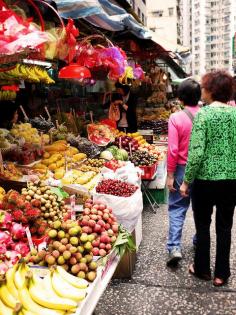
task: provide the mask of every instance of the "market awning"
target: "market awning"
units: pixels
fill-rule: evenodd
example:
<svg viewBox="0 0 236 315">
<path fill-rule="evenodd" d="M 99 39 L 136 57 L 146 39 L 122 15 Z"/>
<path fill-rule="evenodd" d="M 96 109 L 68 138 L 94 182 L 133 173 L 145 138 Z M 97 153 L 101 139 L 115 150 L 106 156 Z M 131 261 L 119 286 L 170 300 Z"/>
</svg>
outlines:
<svg viewBox="0 0 236 315">
<path fill-rule="evenodd" d="M 122 8 L 114 4 L 107 0 L 84 0 L 86 1 L 78 0 L 55 0 L 58 10 L 59 14 L 64 18 L 70 18 L 77 19 L 82 18 L 93 25 L 97 27 L 105 29 L 111 31 L 119 31 L 128 30 L 135 34 L 138 38 L 150 38 L 151 36 L 148 29 L 145 28 L 142 24 L 138 23 L 132 15 Z"/>
<path fill-rule="evenodd" d="M 153 32 L 149 32 L 151 33 L 151 39 L 155 42 L 163 47 L 166 51 L 170 51 L 174 53 L 179 53 L 177 54 L 185 53 L 189 51 L 189 47 L 184 46 L 176 44 L 160 36 Z"/>
</svg>

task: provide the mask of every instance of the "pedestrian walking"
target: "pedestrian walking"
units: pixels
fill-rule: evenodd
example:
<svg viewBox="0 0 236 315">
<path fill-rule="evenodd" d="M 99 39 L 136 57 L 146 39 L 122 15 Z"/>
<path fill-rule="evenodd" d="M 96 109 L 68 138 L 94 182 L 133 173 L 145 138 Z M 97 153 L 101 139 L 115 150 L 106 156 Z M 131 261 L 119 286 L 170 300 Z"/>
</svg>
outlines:
<svg viewBox="0 0 236 315">
<path fill-rule="evenodd" d="M 190 144 L 188 160 L 185 172 L 184 181 L 180 189 L 182 196 L 184 197 L 188 196 L 189 186 L 193 181 L 192 194 L 193 209 L 196 228 L 197 241 L 194 262 L 189 268 L 189 272 L 196 276 L 205 280 L 211 280 L 210 257 L 210 225 L 214 206 L 216 206 L 216 256 L 213 285 L 220 286 L 225 284 L 230 276 L 230 261 L 231 231 L 233 220 L 234 209 L 236 204 L 236 108 L 228 105 L 227 102 L 231 99 L 233 91 L 233 77 L 229 74 L 223 71 L 216 71 L 206 74 L 202 79 L 202 98 L 209 105 L 201 109 L 196 117 L 194 122 Z"/>
<path fill-rule="evenodd" d="M 184 110 L 175 113 L 170 116 L 168 128 L 168 156 L 167 167 L 168 171 L 167 180 L 167 186 L 169 190 L 169 204 L 168 208 L 169 216 L 169 233 L 167 247 L 169 254 L 167 265 L 169 266 L 176 265 L 177 262 L 182 259 L 181 246 L 181 241 L 182 231 L 186 214 L 190 204 L 190 196 L 182 197 L 179 190 L 181 184 L 182 184 L 187 160 L 189 143 L 192 127 L 193 120 L 199 109 L 198 103 L 201 96 L 200 86 L 194 79 L 188 79 L 181 83 L 178 89 L 178 97 L 184 106 Z"/>
</svg>

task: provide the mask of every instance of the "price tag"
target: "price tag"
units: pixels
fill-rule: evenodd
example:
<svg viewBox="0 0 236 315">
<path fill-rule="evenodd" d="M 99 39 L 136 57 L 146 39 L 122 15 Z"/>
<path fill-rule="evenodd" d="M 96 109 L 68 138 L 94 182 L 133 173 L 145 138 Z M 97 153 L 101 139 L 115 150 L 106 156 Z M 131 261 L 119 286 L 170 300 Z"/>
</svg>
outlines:
<svg viewBox="0 0 236 315">
<path fill-rule="evenodd" d="M 132 157 L 132 145 L 133 144 L 129 143 L 129 148 L 131 159 Z"/>
<path fill-rule="evenodd" d="M 4 170 L 3 163 L 2 151 L 0 149 L 0 171 L 3 173 Z"/>
<path fill-rule="evenodd" d="M 28 227 L 25 229 L 26 233 L 26 234 L 28 241 L 30 249 L 30 250 L 34 249 L 34 247 L 32 239 L 31 233 L 29 229 L 29 227 Z"/>
<path fill-rule="evenodd" d="M 71 212 L 71 219 L 75 221 L 76 220 L 75 205 L 75 195 L 72 195 L 70 198 Z"/>
<path fill-rule="evenodd" d="M 93 119 L 93 111 L 88 112 L 90 113 L 90 119 L 92 123 L 94 122 Z"/>
<path fill-rule="evenodd" d="M 119 137 L 119 147 L 121 150 L 122 146 L 121 141 L 121 137 Z"/>
<path fill-rule="evenodd" d="M 45 242 L 43 242 L 39 244 L 38 247 L 38 251 L 40 251 L 47 248 L 47 243 Z"/>
<path fill-rule="evenodd" d="M 47 106 L 44 107 L 46 112 L 48 116 L 49 121 L 51 121 L 51 117 L 49 112 Z"/>
</svg>

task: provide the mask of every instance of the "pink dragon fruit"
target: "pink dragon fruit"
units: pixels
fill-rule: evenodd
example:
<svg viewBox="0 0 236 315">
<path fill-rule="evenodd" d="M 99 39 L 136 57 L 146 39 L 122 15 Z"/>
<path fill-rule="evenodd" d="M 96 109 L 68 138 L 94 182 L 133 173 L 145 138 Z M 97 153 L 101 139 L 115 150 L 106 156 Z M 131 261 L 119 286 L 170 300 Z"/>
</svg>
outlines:
<svg viewBox="0 0 236 315">
<path fill-rule="evenodd" d="M 17 242 L 19 243 L 13 243 L 12 245 L 12 249 L 17 252 L 23 257 L 25 257 L 29 252 L 30 251 L 28 245 L 26 243 L 22 242 Z"/>
<path fill-rule="evenodd" d="M 13 239 L 15 240 L 22 239 L 25 235 L 25 229 L 22 225 L 22 224 L 17 223 L 13 223 L 11 230 L 11 234 Z"/>
<path fill-rule="evenodd" d="M 6 256 L 7 260 L 5 262 L 9 268 L 10 267 L 11 267 L 18 262 L 21 257 L 21 256 L 17 251 L 11 250 L 13 251 L 8 251 L 6 252 Z"/>
<path fill-rule="evenodd" d="M 4 244 L 0 244 L 0 259 L 4 259 L 7 249 L 6 245 Z"/>
<path fill-rule="evenodd" d="M 1 262 L 0 265 L 0 274 L 3 275 L 4 275 L 9 268 L 7 264 L 5 262 Z"/>
<path fill-rule="evenodd" d="M 0 244 L 5 244 L 6 246 L 7 247 L 11 245 L 13 241 L 11 236 L 9 232 L 7 231 L 0 231 Z"/>
<path fill-rule="evenodd" d="M 12 222 L 12 218 L 11 214 L 8 213 L 8 212 L 1 210 L 0 211 L 0 229 L 2 229 L 9 230 L 11 226 Z"/>
</svg>

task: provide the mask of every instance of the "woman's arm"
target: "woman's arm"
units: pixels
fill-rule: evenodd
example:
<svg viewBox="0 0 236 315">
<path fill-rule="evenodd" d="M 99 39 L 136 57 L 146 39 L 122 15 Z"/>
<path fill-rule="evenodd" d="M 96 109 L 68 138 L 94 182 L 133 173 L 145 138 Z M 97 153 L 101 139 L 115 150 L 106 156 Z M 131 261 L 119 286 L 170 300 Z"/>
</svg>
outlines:
<svg viewBox="0 0 236 315">
<path fill-rule="evenodd" d="M 194 121 L 190 142 L 190 143 L 188 155 L 188 159 L 186 168 L 185 173 L 184 182 L 189 183 L 190 183 L 194 180 L 196 176 L 203 159 L 205 151 L 206 139 L 206 125 L 205 116 L 203 111 L 202 111 L 197 114 Z"/>
</svg>

